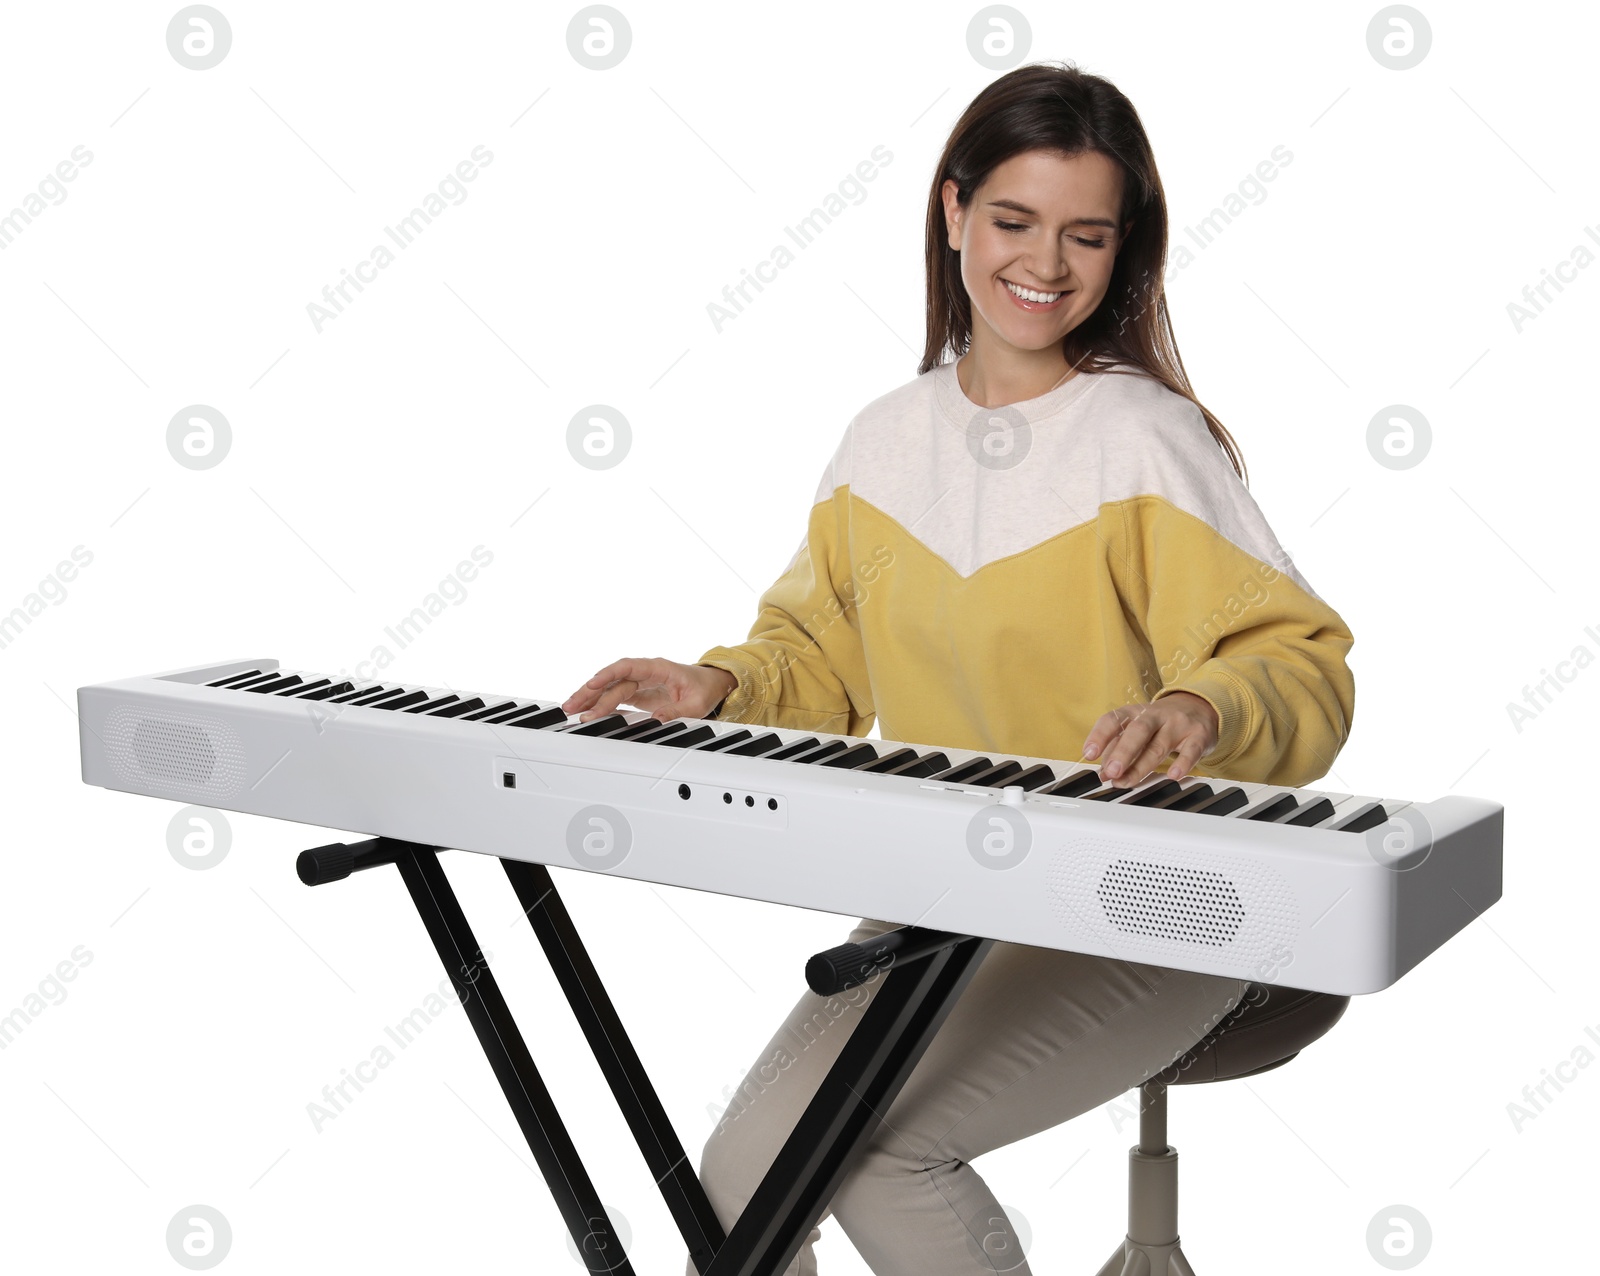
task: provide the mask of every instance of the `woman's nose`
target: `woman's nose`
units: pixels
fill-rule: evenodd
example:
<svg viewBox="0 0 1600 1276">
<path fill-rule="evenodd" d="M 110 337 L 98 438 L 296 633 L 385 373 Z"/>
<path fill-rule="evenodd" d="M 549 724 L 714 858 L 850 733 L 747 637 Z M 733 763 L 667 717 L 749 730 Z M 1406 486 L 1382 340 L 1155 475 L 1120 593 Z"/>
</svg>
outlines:
<svg viewBox="0 0 1600 1276">
<path fill-rule="evenodd" d="M 1058 252 L 1054 254 L 1038 254 L 1025 263 L 1036 279 L 1056 285 L 1064 286 L 1069 270 L 1064 253 Z"/>
</svg>

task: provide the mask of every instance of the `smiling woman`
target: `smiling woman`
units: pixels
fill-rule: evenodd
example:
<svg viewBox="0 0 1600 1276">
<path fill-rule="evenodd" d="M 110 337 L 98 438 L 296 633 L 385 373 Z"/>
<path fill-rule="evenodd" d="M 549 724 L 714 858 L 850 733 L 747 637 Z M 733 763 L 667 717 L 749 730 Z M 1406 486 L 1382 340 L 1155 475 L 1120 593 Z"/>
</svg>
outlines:
<svg viewBox="0 0 1600 1276">
<path fill-rule="evenodd" d="M 962 113 L 934 169 L 925 225 L 926 343 L 916 378 L 868 403 L 849 423 L 817 486 L 804 538 L 767 592 L 745 642 L 708 649 L 693 666 L 662 659 L 622 659 L 600 670 L 562 706 L 590 720 L 628 703 L 664 720 L 686 716 L 859 736 L 881 724 L 883 737 L 1018 757 L 1098 759 L 1108 789 L 1132 788 L 1161 768 L 1176 782 L 1193 773 L 1301 787 L 1325 773 L 1348 735 L 1355 701 L 1348 626 L 1296 569 L 1244 485 L 1239 449 L 1188 387 L 1161 290 L 1169 227 L 1160 179 L 1136 110 L 1112 83 L 1069 67 L 1031 64 L 999 78 Z M 995 943 L 827 1207 L 877 1276 L 1029 1271 L 1001 1208 L 971 1160 L 1124 1094 L 1180 1057 L 1241 997 L 1244 981 L 1048 948 Z M 804 993 L 738 1089 L 761 1097 L 707 1139 L 700 1175 L 723 1226 L 733 1225 L 861 1016 L 860 1006 L 776 1074 L 767 1063 L 830 1010 L 823 997 Z M 953 887 L 929 873 L 923 917 L 896 920 L 938 926 L 937 904 Z M 820 1227 L 811 1228 L 786 1276 L 814 1276 Z M 861 944 L 891 928 L 892 921 L 864 918 L 847 940 Z M 1020 776 L 1012 806 L 1028 809 Z"/>
<path fill-rule="evenodd" d="M 949 355 L 974 354 L 958 371 L 963 389 L 980 405 L 1006 404 L 1033 398 L 1078 372 L 1103 372 L 1119 365 L 1153 379 L 1193 403 L 1240 478 L 1247 476 L 1241 456 L 1226 428 L 1194 397 L 1170 325 L 1163 284 L 1168 246 L 1168 208 L 1155 160 L 1135 107 L 1106 80 L 1040 64 L 1022 67 L 997 81 L 970 104 L 948 139 L 928 201 L 925 228 L 925 267 L 928 284 L 926 338 L 918 373 L 931 371 Z M 1059 298 L 1039 305 L 1016 297 L 1005 281 Z M 1050 315 L 1030 327 L 1017 326 L 1018 312 Z M 1051 100 L 1066 75 L 1074 78 L 1073 90 Z M 1072 109 L 1090 113 L 1070 120 L 1062 114 Z"/>
<path fill-rule="evenodd" d="M 1030 150 L 998 164 L 985 183 L 983 198 L 962 204 L 960 182 L 947 178 L 940 187 L 949 247 L 959 252 L 962 285 L 972 308 L 982 317 L 987 358 L 957 368 L 965 394 L 982 405 L 1004 404 L 1039 396 L 1077 371 L 1064 356 L 1063 339 L 1098 309 L 1111 283 L 1119 243 L 1132 224 L 1118 225 L 1124 181 L 1119 165 L 1096 151 L 1065 155 Z M 1034 381 L 1055 371 L 1061 369 L 1050 384 L 1035 389 Z"/>
</svg>

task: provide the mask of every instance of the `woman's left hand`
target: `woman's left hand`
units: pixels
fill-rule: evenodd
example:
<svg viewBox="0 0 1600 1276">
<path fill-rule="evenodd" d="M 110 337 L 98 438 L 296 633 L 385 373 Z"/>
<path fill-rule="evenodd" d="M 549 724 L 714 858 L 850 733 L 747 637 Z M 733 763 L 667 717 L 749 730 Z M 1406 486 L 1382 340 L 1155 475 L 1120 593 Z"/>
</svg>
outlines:
<svg viewBox="0 0 1600 1276">
<path fill-rule="evenodd" d="M 1151 703 L 1130 703 L 1100 716 L 1086 740 L 1083 757 L 1090 760 L 1102 755 L 1101 775 L 1116 787 L 1131 788 L 1144 781 L 1164 758 L 1173 753 L 1178 754 L 1166 774 L 1173 779 L 1183 779 L 1191 767 L 1215 747 L 1218 737 L 1218 716 L 1210 703 L 1194 693 L 1175 691 Z"/>
</svg>

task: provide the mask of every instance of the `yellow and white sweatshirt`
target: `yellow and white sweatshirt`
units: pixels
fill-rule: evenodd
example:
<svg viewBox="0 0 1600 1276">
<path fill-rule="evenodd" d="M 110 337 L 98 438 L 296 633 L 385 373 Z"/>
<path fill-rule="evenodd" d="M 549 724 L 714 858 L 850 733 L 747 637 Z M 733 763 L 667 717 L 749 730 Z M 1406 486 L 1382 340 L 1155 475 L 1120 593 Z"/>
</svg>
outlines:
<svg viewBox="0 0 1600 1276">
<path fill-rule="evenodd" d="M 1066 760 L 1078 759 L 1090 728 L 1105 711 L 1183 689 L 1204 698 L 1218 711 L 1219 741 L 1194 774 L 1303 787 L 1326 773 L 1349 733 L 1354 703 L 1350 629 L 1296 569 L 1192 403 L 1136 369 L 1079 374 L 1041 397 L 989 410 L 967 398 L 949 361 L 875 400 L 852 419 L 818 486 L 805 537 L 781 576 L 764 593 L 746 643 L 711 648 L 697 662 L 732 672 L 739 680 L 717 716 L 722 720 L 864 736 L 877 720 L 883 739 Z"/>
</svg>

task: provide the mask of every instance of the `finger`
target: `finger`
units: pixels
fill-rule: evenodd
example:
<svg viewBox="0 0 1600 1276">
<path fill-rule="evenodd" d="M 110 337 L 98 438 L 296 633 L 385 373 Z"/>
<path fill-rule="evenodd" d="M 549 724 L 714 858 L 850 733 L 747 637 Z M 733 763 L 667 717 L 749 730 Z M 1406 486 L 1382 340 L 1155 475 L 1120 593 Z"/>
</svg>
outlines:
<svg viewBox="0 0 1600 1276">
<path fill-rule="evenodd" d="M 568 714 L 576 713 L 592 705 L 599 696 L 600 692 L 584 684 L 570 695 L 560 706 Z"/>
<path fill-rule="evenodd" d="M 628 661 L 618 661 L 601 669 L 572 693 L 562 705 L 563 710 L 569 713 L 577 712 L 593 704 L 603 689 L 616 679 L 615 670 Z"/>
<path fill-rule="evenodd" d="M 646 680 L 650 675 L 649 667 L 660 662 L 654 659 L 622 658 L 602 668 L 563 703 L 562 708 L 567 713 L 579 712 L 594 705 L 604 693 L 605 689 L 622 679 Z"/>
<path fill-rule="evenodd" d="M 1091 760 L 1119 735 L 1124 725 L 1132 716 L 1131 707 L 1125 706 L 1106 712 L 1097 720 L 1086 739 L 1083 751 L 1084 758 Z"/>
<path fill-rule="evenodd" d="M 600 693 L 593 707 L 580 715 L 580 720 L 586 722 L 610 713 L 616 706 L 629 698 L 638 686 L 637 681 L 625 679 L 614 683 Z"/>
<path fill-rule="evenodd" d="M 1173 751 L 1175 745 L 1180 743 L 1186 731 L 1185 726 L 1169 719 L 1154 735 L 1118 782 L 1128 787 L 1144 783 Z"/>
<path fill-rule="evenodd" d="M 649 681 L 657 671 L 651 668 L 660 662 L 651 658 L 624 658 L 616 661 L 598 671 L 584 686 L 591 688 L 603 689 L 612 683 L 626 679 L 641 681 Z"/>
<path fill-rule="evenodd" d="M 1153 776 L 1163 760 L 1172 751 L 1165 741 L 1161 740 L 1148 746 L 1130 763 L 1113 783 L 1118 787 L 1131 788 L 1144 784 Z"/>
<path fill-rule="evenodd" d="M 1175 751 L 1177 756 L 1167 773 L 1171 779 L 1182 780 L 1204 754 L 1206 746 L 1205 734 L 1196 729 L 1180 741 Z"/>
<path fill-rule="evenodd" d="M 1116 780 L 1122 777 L 1139 756 L 1159 725 L 1152 714 L 1139 710 L 1129 720 L 1113 745 L 1105 753 L 1101 773 L 1109 780 Z M 1140 706 L 1141 710 L 1147 710 L 1149 706 Z"/>
<path fill-rule="evenodd" d="M 648 712 L 659 721 L 666 722 L 679 715 L 673 711 L 673 699 L 668 689 L 660 686 L 639 687 L 625 702 L 631 707 Z"/>
</svg>

